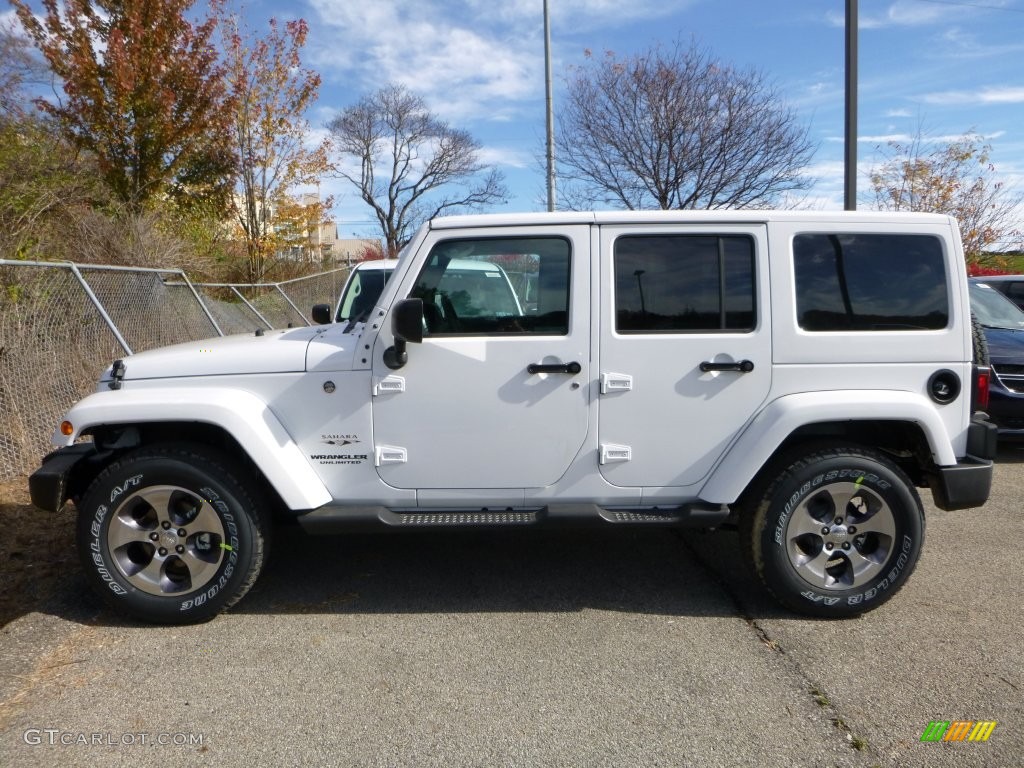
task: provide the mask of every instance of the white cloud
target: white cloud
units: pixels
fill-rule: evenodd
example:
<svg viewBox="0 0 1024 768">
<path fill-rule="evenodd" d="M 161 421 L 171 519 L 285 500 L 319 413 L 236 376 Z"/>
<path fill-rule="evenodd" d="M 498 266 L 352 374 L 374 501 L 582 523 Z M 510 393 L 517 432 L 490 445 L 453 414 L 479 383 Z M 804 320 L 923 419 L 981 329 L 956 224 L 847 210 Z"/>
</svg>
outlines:
<svg viewBox="0 0 1024 768">
<path fill-rule="evenodd" d="M 523 169 L 524 168 L 532 168 L 534 164 L 533 156 L 528 152 L 507 148 L 493 146 L 489 147 L 484 146 L 478 153 L 478 158 L 484 165 Z"/>
<path fill-rule="evenodd" d="M 448 120 L 508 121 L 519 118 L 523 103 L 544 99 L 543 18 L 540 0 L 511 0 L 497 4 L 490 0 L 397 0 L 356 3 L 346 0 L 310 0 L 318 18 L 312 23 L 318 32 L 310 38 L 311 61 L 324 74 L 326 86 L 342 84 L 354 93 L 369 93 L 387 83 L 401 83 L 425 98 L 433 111 Z M 552 25 L 557 30 L 578 32 L 581 28 L 618 26 L 636 20 L 665 17 L 693 5 L 697 0 L 636 0 L 624 6 L 619 0 L 560 0 L 551 3 Z"/>
<path fill-rule="evenodd" d="M 891 5 L 886 11 L 883 23 L 900 26 L 917 26 L 936 23 L 952 17 L 958 17 L 963 14 L 964 10 L 935 4 L 926 4 L 912 0 L 906 1 L 902 0 Z"/>
<path fill-rule="evenodd" d="M 895 133 L 883 135 L 870 135 L 858 136 L 858 143 L 883 144 L 887 144 L 891 142 L 900 143 L 905 143 L 913 140 L 910 135 L 903 133 Z"/>
<path fill-rule="evenodd" d="M 924 103 L 947 106 L 1007 104 L 1024 104 L 1024 86 L 989 86 L 973 91 L 960 90 L 930 93 L 924 95 L 920 98 Z"/>
<path fill-rule="evenodd" d="M 904 118 L 913 117 L 914 113 L 907 109 L 901 109 L 895 109 L 887 110 L 884 116 L 890 118 Z"/>
<path fill-rule="evenodd" d="M 883 12 L 874 14 L 858 12 L 858 29 L 874 29 L 895 26 L 920 26 L 940 23 L 948 19 L 957 18 L 964 13 L 964 9 L 946 5 L 928 4 L 914 0 L 899 0 L 890 5 Z M 845 27 L 845 14 L 831 9 L 826 15 L 827 20 L 832 26 Z"/>
<path fill-rule="evenodd" d="M 358 4 L 337 0 L 312 0 L 321 18 L 319 23 L 330 28 L 327 34 L 320 34 L 311 55 L 328 80 L 352 81 L 354 74 L 359 82 L 356 91 L 369 92 L 390 82 L 401 83 L 426 98 L 432 110 L 449 120 L 470 118 L 507 119 L 514 115 L 516 103 L 543 96 L 543 40 L 536 34 L 522 34 L 522 27 L 494 25 L 493 17 L 480 24 L 472 0 L 464 4 L 464 14 L 440 13 L 436 2 L 411 2 L 407 0 Z M 442 19 L 461 19 L 461 23 L 442 23 Z"/>
</svg>

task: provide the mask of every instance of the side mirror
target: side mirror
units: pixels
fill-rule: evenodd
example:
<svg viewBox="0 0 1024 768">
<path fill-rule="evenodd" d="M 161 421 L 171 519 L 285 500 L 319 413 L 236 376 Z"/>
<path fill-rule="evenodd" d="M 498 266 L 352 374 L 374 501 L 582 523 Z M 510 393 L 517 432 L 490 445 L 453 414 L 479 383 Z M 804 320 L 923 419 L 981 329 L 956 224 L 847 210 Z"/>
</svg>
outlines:
<svg viewBox="0 0 1024 768">
<path fill-rule="evenodd" d="M 424 315 L 423 300 L 419 298 L 401 300 L 396 303 L 392 317 L 392 331 L 395 337 L 413 343 L 421 343 L 423 336 L 423 319 Z"/>
<path fill-rule="evenodd" d="M 392 331 L 395 338 L 394 346 L 390 347 L 384 352 L 383 361 L 388 368 L 398 369 L 404 366 L 408 360 L 408 355 L 406 349 L 407 342 L 421 343 L 423 335 L 423 299 L 415 298 L 402 300 L 396 303 L 392 311 Z"/>
<path fill-rule="evenodd" d="M 331 305 L 325 304 L 317 304 L 312 307 L 311 316 L 314 322 L 318 324 L 330 324 L 332 321 L 332 309 Z"/>
</svg>

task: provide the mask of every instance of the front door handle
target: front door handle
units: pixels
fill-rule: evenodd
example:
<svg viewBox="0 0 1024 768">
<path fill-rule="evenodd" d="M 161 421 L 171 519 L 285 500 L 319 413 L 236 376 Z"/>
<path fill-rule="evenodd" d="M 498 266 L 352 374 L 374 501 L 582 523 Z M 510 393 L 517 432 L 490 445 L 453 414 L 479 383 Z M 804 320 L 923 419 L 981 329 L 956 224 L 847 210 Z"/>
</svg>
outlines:
<svg viewBox="0 0 1024 768">
<path fill-rule="evenodd" d="M 754 371 L 754 363 L 749 360 L 742 360 L 737 362 L 719 363 L 708 362 L 708 361 L 701 362 L 699 367 L 702 372 L 733 372 L 748 373 Z"/>
<path fill-rule="evenodd" d="M 578 362 L 573 361 L 568 363 L 546 364 L 532 363 L 527 366 L 527 370 L 528 374 L 557 373 L 575 375 L 581 372 L 582 368 Z"/>
</svg>

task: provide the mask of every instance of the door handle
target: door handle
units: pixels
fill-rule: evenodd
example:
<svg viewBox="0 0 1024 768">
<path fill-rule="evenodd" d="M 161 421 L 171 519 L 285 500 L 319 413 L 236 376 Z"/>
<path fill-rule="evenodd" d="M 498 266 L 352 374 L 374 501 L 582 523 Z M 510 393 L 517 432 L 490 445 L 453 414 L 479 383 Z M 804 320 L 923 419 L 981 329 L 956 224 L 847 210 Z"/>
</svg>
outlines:
<svg viewBox="0 0 1024 768">
<path fill-rule="evenodd" d="M 719 363 L 708 362 L 708 361 L 701 362 L 699 367 L 702 372 L 731 372 L 748 373 L 754 371 L 754 363 L 749 360 L 742 360 L 737 362 Z"/>
<path fill-rule="evenodd" d="M 527 366 L 527 370 L 528 374 L 557 373 L 575 375 L 581 372 L 582 368 L 578 362 L 573 361 L 568 363 L 546 364 L 532 363 Z"/>
</svg>

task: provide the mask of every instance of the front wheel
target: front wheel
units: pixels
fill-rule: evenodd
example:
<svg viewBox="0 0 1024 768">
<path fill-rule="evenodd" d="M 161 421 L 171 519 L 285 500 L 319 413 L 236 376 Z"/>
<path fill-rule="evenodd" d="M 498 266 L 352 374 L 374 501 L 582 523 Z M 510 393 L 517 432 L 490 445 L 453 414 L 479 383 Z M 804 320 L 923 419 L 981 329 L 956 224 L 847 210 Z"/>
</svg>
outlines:
<svg viewBox="0 0 1024 768">
<path fill-rule="evenodd" d="M 239 479 L 242 475 L 224 457 L 196 446 L 166 446 L 147 447 L 126 455 L 110 465 L 93 481 L 80 503 L 77 534 L 80 555 L 89 581 L 105 602 L 118 611 L 145 621 L 182 624 L 206 620 L 240 600 L 255 581 L 264 561 L 267 516 Z"/>
<path fill-rule="evenodd" d="M 783 469 L 754 500 L 755 507 L 744 515 L 743 537 L 761 581 L 782 604 L 798 612 L 821 617 L 847 617 L 871 610 L 892 597 L 912 573 L 920 554 L 924 536 L 924 516 L 921 501 L 911 481 L 899 467 L 878 452 L 858 446 L 844 445 L 810 452 L 783 465 Z"/>
</svg>

